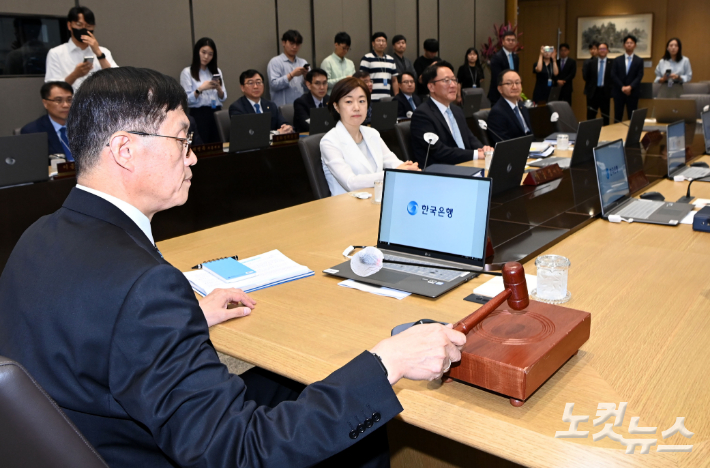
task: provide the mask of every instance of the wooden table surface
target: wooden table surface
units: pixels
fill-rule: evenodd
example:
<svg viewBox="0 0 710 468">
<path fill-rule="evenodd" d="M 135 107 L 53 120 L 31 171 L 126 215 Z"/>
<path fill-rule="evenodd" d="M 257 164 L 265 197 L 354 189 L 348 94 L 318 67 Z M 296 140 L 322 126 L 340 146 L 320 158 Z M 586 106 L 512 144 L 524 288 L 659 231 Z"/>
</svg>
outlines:
<svg viewBox="0 0 710 468">
<path fill-rule="evenodd" d="M 548 253 L 563 255 L 571 260 L 568 287 L 573 297 L 565 306 L 592 313 L 591 339 L 520 408 L 512 407 L 506 397 L 460 383 L 400 381 L 394 388 L 404 408 L 402 421 L 508 460 L 527 466 L 707 466 L 710 462 L 710 415 L 701 393 L 710 386 L 708 333 L 710 328 L 710 234 L 694 232 L 689 225 L 672 227 L 635 223 L 614 224 L 597 220 L 549 249 Z M 258 304 L 252 316 L 212 327 L 210 337 L 218 350 L 306 384 L 320 380 L 387 336 L 395 325 L 423 318 L 454 322 L 480 307 L 462 299 L 491 276 L 483 275 L 434 300 L 413 296 L 397 301 L 338 286 L 340 279 L 323 274 L 322 270 L 342 262 L 341 252 L 349 245 L 372 245 L 376 242 L 380 206 L 342 194 L 161 242 L 157 244 L 167 260 L 183 271 L 205 259 L 237 254 L 244 258 L 277 248 L 284 254 L 316 271 L 315 276 L 252 293 Z M 624 446 L 607 438 L 594 443 L 591 436 L 604 428 L 593 424 L 599 402 L 629 402 L 622 426 L 613 429 L 626 438 L 658 438 L 657 444 L 693 445 L 692 453 L 657 453 L 653 446 L 649 455 L 624 454 Z M 570 430 L 562 419 L 565 403 L 575 403 L 574 415 L 590 415 L 589 422 L 579 424 L 579 430 L 591 432 L 587 439 L 557 439 L 554 432 Z M 684 194 L 688 184 L 665 180 L 653 187 L 672 201 Z M 660 433 L 673 425 L 678 417 L 685 417 L 686 428 L 695 434 L 689 440 L 678 434 L 663 441 Z M 629 435 L 628 428 L 632 416 L 640 416 L 639 426 L 657 426 L 657 435 Z M 710 183 L 693 184 L 693 196 L 710 199 Z M 613 132 L 626 133 L 624 128 L 605 128 L 604 139 L 613 139 Z M 527 273 L 536 274 L 534 261 L 524 265 Z"/>
</svg>

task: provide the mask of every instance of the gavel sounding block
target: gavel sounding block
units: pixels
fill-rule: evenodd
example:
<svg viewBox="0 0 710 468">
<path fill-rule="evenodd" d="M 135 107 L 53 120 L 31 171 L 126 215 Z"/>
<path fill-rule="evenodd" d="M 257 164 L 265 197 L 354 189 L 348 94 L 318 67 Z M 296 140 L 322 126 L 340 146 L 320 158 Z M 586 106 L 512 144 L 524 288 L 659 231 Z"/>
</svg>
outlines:
<svg viewBox="0 0 710 468">
<path fill-rule="evenodd" d="M 532 301 L 524 311 L 515 311 L 505 303 L 496 309 L 470 332 L 463 348 L 461 361 L 452 365 L 448 377 L 471 384 L 508 396 L 514 406 L 519 406 L 567 361 L 589 339 L 591 314 L 573 309 Z"/>
</svg>

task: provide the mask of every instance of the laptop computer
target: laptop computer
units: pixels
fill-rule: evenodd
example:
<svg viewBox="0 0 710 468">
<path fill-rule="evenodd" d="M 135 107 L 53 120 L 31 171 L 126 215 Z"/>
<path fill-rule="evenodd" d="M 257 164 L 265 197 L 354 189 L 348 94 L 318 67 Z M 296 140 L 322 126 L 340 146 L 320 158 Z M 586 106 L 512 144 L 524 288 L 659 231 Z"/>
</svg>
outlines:
<svg viewBox="0 0 710 468">
<path fill-rule="evenodd" d="M 701 115 L 703 131 L 705 144 L 705 154 L 710 154 L 710 110 L 704 111 Z"/>
<path fill-rule="evenodd" d="M 336 126 L 336 120 L 326 106 L 322 108 L 312 108 L 310 111 L 310 121 L 309 134 L 312 135 L 326 133 Z"/>
<path fill-rule="evenodd" d="M 672 179 L 678 176 L 681 176 L 686 179 L 695 179 L 707 177 L 710 173 L 710 169 L 702 167 L 687 167 L 686 161 L 685 124 L 682 120 L 667 126 L 667 150 L 668 178 Z"/>
<path fill-rule="evenodd" d="M 628 126 L 627 135 L 623 145 L 627 148 L 639 148 L 644 125 L 648 110 L 646 107 L 641 109 L 637 109 L 633 111 Z M 611 142 L 609 141 L 599 141 L 597 145 L 601 146 Z"/>
<path fill-rule="evenodd" d="M 384 173 L 384 180 L 377 247 L 385 254 L 385 259 L 432 266 L 415 266 L 385 263 L 380 271 L 370 276 L 361 277 L 352 272 L 349 260 L 323 271 L 331 275 L 380 286 L 384 286 L 428 297 L 434 298 L 477 276 L 484 268 L 492 183 L 490 179 L 388 169 Z M 460 269 L 465 271 L 438 269 L 437 265 Z"/>
<path fill-rule="evenodd" d="M 571 166 L 577 166 L 593 159 L 593 148 L 597 146 L 603 124 L 603 119 L 602 118 L 580 122 L 577 133 L 578 137 L 578 144 L 575 143 L 571 158 L 559 157 L 551 157 L 539 160 L 529 164 L 529 166 L 536 167 L 545 167 L 552 164 L 557 163 L 561 168 L 565 169 Z"/>
<path fill-rule="evenodd" d="M 527 159 L 534 136 L 532 135 L 528 135 L 521 137 L 496 143 L 488 174 L 488 177 L 493 180 L 493 185 L 492 194 L 497 194 L 509 189 L 520 186 L 525 169 Z"/>
<path fill-rule="evenodd" d="M 49 164 L 48 149 L 48 138 L 46 133 L 35 133 L 12 136 L 0 137 L 0 187 L 30 183 L 48 179 L 48 168 Z"/>
<path fill-rule="evenodd" d="M 482 92 L 474 92 L 474 90 L 478 90 L 478 88 L 471 88 L 468 90 L 462 90 L 463 101 L 462 104 L 465 118 L 472 118 L 474 113 L 480 111 L 483 96 Z"/>
<path fill-rule="evenodd" d="M 393 100 L 388 101 L 376 101 L 372 102 L 371 122 L 370 123 L 372 128 L 374 128 L 380 132 L 393 129 L 397 121 L 398 106 L 398 102 Z"/>
<path fill-rule="evenodd" d="M 229 152 L 235 152 L 253 150 L 268 147 L 270 143 L 271 113 L 233 115 L 231 118 Z"/>
<path fill-rule="evenodd" d="M 672 123 L 682 119 L 686 122 L 691 123 L 696 123 L 696 104 L 695 100 L 687 99 L 657 99 L 654 99 L 654 117 L 658 123 Z"/>
<path fill-rule="evenodd" d="M 594 159 L 603 218 L 608 220 L 610 215 L 620 216 L 624 219 L 631 219 L 635 222 L 668 225 L 677 225 L 694 207 L 690 204 L 635 199 L 630 196 L 628 176 L 622 140 L 620 139 L 594 149 Z"/>
</svg>

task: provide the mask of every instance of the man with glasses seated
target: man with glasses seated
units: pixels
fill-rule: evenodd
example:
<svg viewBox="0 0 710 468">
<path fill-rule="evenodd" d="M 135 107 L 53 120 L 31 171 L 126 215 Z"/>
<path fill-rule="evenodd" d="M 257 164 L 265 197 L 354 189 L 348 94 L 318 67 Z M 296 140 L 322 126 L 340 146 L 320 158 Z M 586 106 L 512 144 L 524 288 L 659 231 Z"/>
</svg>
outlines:
<svg viewBox="0 0 710 468">
<path fill-rule="evenodd" d="M 320 68 L 314 68 L 307 73 L 305 80 L 309 92 L 304 94 L 294 101 L 294 118 L 293 127 L 297 133 L 310 132 L 310 110 L 314 108 L 323 108 L 327 106 L 329 100 L 328 89 L 328 76 L 327 72 Z"/>
<path fill-rule="evenodd" d="M 398 118 L 410 118 L 413 112 L 421 105 L 422 101 L 420 97 L 415 94 L 416 84 L 416 79 L 412 73 L 405 71 L 397 77 L 400 91 L 394 98 L 398 103 Z"/>
<path fill-rule="evenodd" d="M 68 42 L 53 48 L 47 54 L 45 82 L 56 81 L 64 81 L 73 86 L 74 90 L 78 89 L 89 74 L 99 70 L 118 66 L 113 59 L 110 51 L 104 47 L 100 47 L 98 41 L 94 35 L 95 24 L 95 18 L 93 13 L 88 7 L 77 6 L 69 9 L 67 26 L 71 36 Z"/>
<path fill-rule="evenodd" d="M 505 70 L 498 77 L 498 91 L 503 99 L 499 99 L 492 107 L 487 120 L 488 132 L 488 136 L 491 141 L 495 143 L 512 139 L 531 134 L 531 126 L 529 114 L 526 108 L 520 104 L 522 89 L 522 84 L 521 79 L 518 73 L 512 70 Z"/>
<path fill-rule="evenodd" d="M 417 107 L 412 116 L 411 125 L 411 139 L 414 161 L 418 163 L 420 168 L 424 168 L 429 144 L 424 139 L 425 133 L 435 133 L 438 137 L 438 141 L 430 147 L 427 165 L 434 164 L 449 164 L 453 165 L 472 160 L 484 158 L 483 145 L 473 134 L 466 123 L 463 111 L 460 107 L 450 105 L 456 100 L 458 88 L 452 65 L 444 60 L 434 64 L 425 69 L 422 75 L 422 83 L 426 84 L 431 98 Z"/>
<path fill-rule="evenodd" d="M 71 107 L 73 96 L 73 88 L 65 82 L 59 81 L 45 83 L 41 88 L 40 92 L 43 104 L 48 113 L 36 120 L 25 125 L 21 130 L 21 134 L 38 133 L 46 133 L 48 138 L 48 150 L 50 155 L 57 154 L 63 154 L 67 161 L 74 161 L 68 143 L 68 138 L 66 130 L 66 121 Z"/>
<path fill-rule="evenodd" d="M 271 131 L 277 131 L 281 134 L 292 133 L 293 129 L 284 118 L 277 105 L 273 102 L 262 98 L 264 91 L 264 78 L 261 73 L 253 69 L 249 69 L 240 75 L 239 80 L 243 96 L 229 106 L 229 112 L 230 117 L 234 115 L 267 113 L 271 113 Z"/>
</svg>

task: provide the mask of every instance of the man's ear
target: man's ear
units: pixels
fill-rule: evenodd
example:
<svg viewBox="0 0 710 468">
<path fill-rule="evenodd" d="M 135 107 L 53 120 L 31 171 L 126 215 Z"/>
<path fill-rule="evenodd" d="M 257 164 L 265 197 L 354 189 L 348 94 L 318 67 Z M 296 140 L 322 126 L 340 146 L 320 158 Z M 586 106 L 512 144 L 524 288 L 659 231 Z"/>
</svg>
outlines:
<svg viewBox="0 0 710 468">
<path fill-rule="evenodd" d="M 111 136 L 109 142 L 109 153 L 113 162 L 129 172 L 135 171 L 135 158 L 134 156 L 135 148 L 129 135 L 123 132 L 118 132 Z"/>
</svg>

